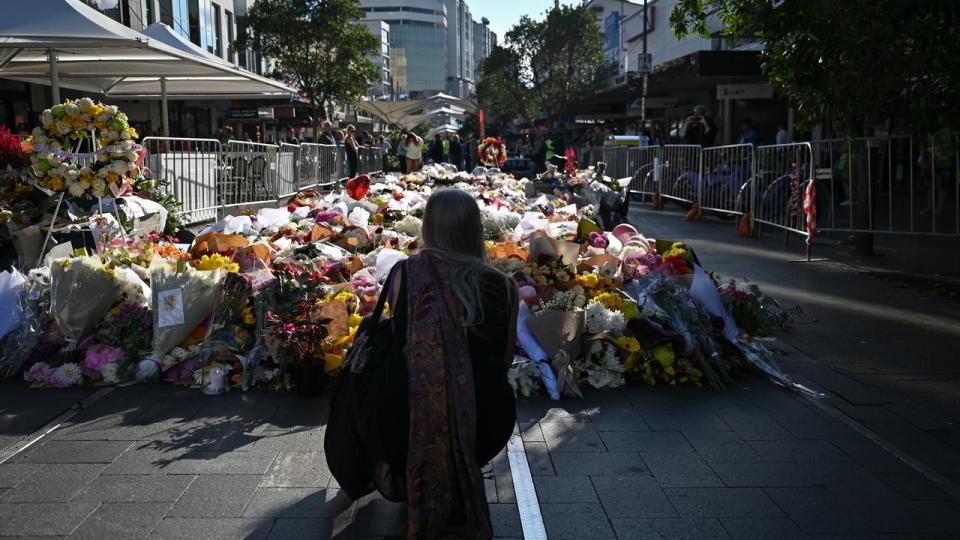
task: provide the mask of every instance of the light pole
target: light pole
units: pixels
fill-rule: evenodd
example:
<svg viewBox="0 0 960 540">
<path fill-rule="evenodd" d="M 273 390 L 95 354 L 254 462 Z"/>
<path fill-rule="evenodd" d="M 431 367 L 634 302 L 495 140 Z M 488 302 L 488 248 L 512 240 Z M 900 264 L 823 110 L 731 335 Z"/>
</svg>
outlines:
<svg viewBox="0 0 960 540">
<path fill-rule="evenodd" d="M 647 35 L 649 26 L 648 23 L 648 7 L 647 0 L 643 1 L 643 40 L 642 44 L 643 58 L 643 62 L 641 66 L 642 74 L 641 109 L 641 123 L 646 130 L 646 102 L 648 79 L 649 72 L 652 68 L 651 64 L 648 60 L 648 42 Z"/>
</svg>

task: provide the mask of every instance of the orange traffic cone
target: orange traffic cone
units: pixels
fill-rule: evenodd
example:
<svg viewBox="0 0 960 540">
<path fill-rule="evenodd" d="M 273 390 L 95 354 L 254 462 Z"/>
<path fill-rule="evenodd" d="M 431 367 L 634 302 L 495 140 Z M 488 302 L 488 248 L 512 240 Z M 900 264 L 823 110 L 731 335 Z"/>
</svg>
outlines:
<svg viewBox="0 0 960 540">
<path fill-rule="evenodd" d="M 663 209 L 663 204 L 659 192 L 655 192 L 652 197 L 652 208 L 656 210 Z"/>
<path fill-rule="evenodd" d="M 702 216 L 700 212 L 700 205 L 698 202 L 694 202 L 690 209 L 687 213 L 684 219 L 685 221 L 698 220 L 702 220 Z"/>
<path fill-rule="evenodd" d="M 753 235 L 753 231 L 751 229 L 751 223 L 752 217 L 750 212 L 746 212 L 739 220 L 738 229 L 738 236 L 745 237 L 749 237 Z"/>
</svg>

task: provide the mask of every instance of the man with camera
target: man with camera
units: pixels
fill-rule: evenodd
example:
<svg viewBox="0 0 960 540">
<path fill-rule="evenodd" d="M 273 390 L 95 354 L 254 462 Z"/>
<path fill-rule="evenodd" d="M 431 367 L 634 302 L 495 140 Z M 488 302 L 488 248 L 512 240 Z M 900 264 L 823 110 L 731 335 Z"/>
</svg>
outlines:
<svg viewBox="0 0 960 540">
<path fill-rule="evenodd" d="M 705 147 L 712 146 L 715 138 L 715 127 L 712 119 L 707 116 L 703 105 L 698 105 L 693 109 L 693 113 L 685 119 L 681 131 L 681 136 L 685 144 L 698 145 Z"/>
</svg>

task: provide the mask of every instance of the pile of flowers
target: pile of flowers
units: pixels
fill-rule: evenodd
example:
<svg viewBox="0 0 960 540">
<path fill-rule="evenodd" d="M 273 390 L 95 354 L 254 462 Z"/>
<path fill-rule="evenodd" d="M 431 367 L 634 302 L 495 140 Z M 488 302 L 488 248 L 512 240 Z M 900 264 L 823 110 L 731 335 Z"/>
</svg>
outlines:
<svg viewBox="0 0 960 540">
<path fill-rule="evenodd" d="M 776 327 L 775 303 L 758 289 L 733 283 L 719 285 L 700 267 L 692 248 L 681 242 L 648 239 L 626 223 L 606 231 L 595 222 L 598 207 L 590 203 L 590 182 L 584 182 L 581 195 L 571 198 L 566 190 L 538 194 L 530 181 L 501 174 L 448 173 L 437 169 L 407 176 L 358 177 L 334 193 L 300 192 L 279 208 L 243 211 L 226 217 L 201 232 L 190 246 L 179 246 L 156 233 L 112 238 L 96 257 L 57 261 L 48 286 L 54 300 L 46 338 L 24 352 L 24 378 L 35 384 L 55 387 L 162 379 L 205 388 L 222 373 L 227 387 L 241 389 L 262 384 L 278 390 L 296 387 L 301 366 L 312 366 L 330 375 L 337 372 L 363 317 L 371 312 L 392 265 L 418 250 L 425 203 L 438 186 L 451 186 L 473 195 L 481 211 L 490 263 L 516 280 L 521 299 L 520 348 L 508 378 L 521 395 L 550 389 L 542 366 L 549 362 L 563 393 L 576 396 L 580 387 L 607 388 L 629 383 L 725 386 L 737 371 L 753 364 L 789 386 L 771 358 L 745 338 Z M 83 289 L 87 282 L 112 289 L 100 311 L 91 313 L 82 296 L 63 292 Z M 72 108 L 51 115 L 55 129 L 78 122 Z M 61 267 L 80 264 L 88 269 L 81 284 Z M 75 107 L 82 113 L 90 109 L 87 103 Z"/>
</svg>

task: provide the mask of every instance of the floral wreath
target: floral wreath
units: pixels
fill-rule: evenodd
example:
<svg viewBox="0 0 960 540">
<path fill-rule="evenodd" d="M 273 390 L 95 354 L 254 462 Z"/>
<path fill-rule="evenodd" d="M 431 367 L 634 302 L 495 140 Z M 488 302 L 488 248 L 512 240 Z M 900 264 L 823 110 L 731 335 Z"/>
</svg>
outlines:
<svg viewBox="0 0 960 540">
<path fill-rule="evenodd" d="M 478 157 L 485 166 L 492 167 L 501 167 L 507 161 L 507 150 L 505 145 L 499 138 L 493 137 L 486 137 L 478 147 Z"/>
<path fill-rule="evenodd" d="M 44 188 L 58 193 L 66 191 L 72 197 L 104 197 L 110 190 L 116 195 L 125 191 L 140 174 L 141 147 L 133 141 L 139 135 L 129 124 L 127 116 L 116 107 L 97 103 L 87 97 L 76 101 L 69 100 L 44 111 L 40 117 L 41 127 L 36 127 L 21 147 L 31 161 L 31 171 L 37 184 Z M 77 152 L 85 140 L 96 150 L 85 153 Z"/>
</svg>

